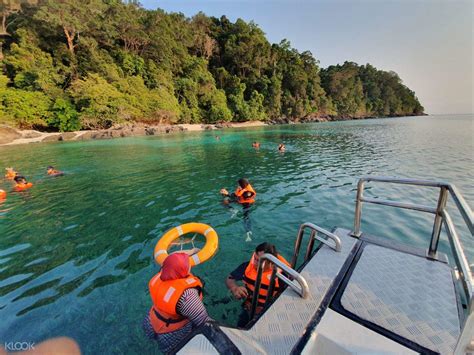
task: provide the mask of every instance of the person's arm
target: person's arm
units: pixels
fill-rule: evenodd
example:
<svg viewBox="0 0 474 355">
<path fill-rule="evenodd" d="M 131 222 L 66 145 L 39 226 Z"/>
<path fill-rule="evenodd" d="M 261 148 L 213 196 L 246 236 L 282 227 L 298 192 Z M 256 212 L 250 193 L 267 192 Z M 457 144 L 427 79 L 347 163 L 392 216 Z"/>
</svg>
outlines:
<svg viewBox="0 0 474 355">
<path fill-rule="evenodd" d="M 245 286 L 238 285 L 236 281 L 242 281 L 247 263 L 244 262 L 235 269 L 235 270 L 230 273 L 225 282 L 227 287 L 232 293 L 235 298 L 238 299 L 246 298 L 248 295 L 248 291 Z"/>
<path fill-rule="evenodd" d="M 192 288 L 186 290 L 180 298 L 178 302 L 176 307 L 177 313 L 187 318 L 192 322 L 194 327 L 200 326 L 202 324 L 211 319 L 208 315 L 207 311 L 202 301 L 196 288 Z"/>
<path fill-rule="evenodd" d="M 233 278 L 229 275 L 226 280 L 226 285 L 236 299 L 242 299 L 247 297 L 248 293 L 247 289 L 243 286 L 239 286 Z"/>
<path fill-rule="evenodd" d="M 224 188 L 220 190 L 221 195 L 226 198 L 229 198 L 231 202 L 235 202 L 237 199 L 237 195 L 234 193 L 230 193 L 225 189 Z"/>
</svg>

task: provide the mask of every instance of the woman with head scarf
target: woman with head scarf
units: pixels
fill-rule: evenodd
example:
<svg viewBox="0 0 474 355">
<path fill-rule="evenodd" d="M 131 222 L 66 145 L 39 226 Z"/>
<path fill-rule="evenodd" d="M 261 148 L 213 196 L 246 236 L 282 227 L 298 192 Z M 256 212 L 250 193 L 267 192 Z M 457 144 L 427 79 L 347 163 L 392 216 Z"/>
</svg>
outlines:
<svg viewBox="0 0 474 355">
<path fill-rule="evenodd" d="M 206 310 L 202 302 L 202 284 L 199 278 L 190 273 L 190 269 L 189 256 L 184 253 L 175 253 L 170 255 L 164 260 L 161 271 L 150 280 L 149 285 L 150 295 L 152 299 L 153 305 L 144 321 L 144 325 L 145 331 L 149 337 L 157 340 L 161 350 L 166 353 L 172 349 L 195 328 L 201 325 L 210 319 Z"/>
</svg>

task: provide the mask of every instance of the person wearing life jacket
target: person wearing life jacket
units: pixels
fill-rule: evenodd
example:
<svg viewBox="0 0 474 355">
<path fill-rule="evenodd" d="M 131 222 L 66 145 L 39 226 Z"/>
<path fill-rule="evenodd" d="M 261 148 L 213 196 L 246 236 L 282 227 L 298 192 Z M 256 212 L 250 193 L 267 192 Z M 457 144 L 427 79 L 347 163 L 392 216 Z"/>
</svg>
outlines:
<svg viewBox="0 0 474 355">
<path fill-rule="evenodd" d="M 246 178 L 242 178 L 238 180 L 238 186 L 235 192 L 231 194 L 224 188 L 220 190 L 221 195 L 224 196 L 224 204 L 227 205 L 231 202 L 236 202 L 242 205 L 243 209 L 243 217 L 244 226 L 246 233 L 246 240 L 247 242 L 251 241 L 252 231 L 250 216 L 250 208 L 253 203 L 255 203 L 256 192 Z"/>
<path fill-rule="evenodd" d="M 10 180 L 14 180 L 15 176 L 19 175 L 18 174 L 12 167 L 7 167 L 9 168 L 5 168 L 6 172 L 5 177 L 5 179 Z"/>
<path fill-rule="evenodd" d="M 54 167 L 52 166 L 48 166 L 47 169 L 47 175 L 52 176 L 61 176 L 65 174 L 61 171 L 54 169 Z"/>
<path fill-rule="evenodd" d="M 240 299 L 244 300 L 243 305 L 243 311 L 239 318 L 238 326 L 243 327 L 250 321 L 249 314 L 252 302 L 253 294 L 257 277 L 259 258 L 265 253 L 271 254 L 275 256 L 286 265 L 289 266 L 291 265 L 277 252 L 276 247 L 272 244 L 265 242 L 257 246 L 249 262 L 245 262 L 240 265 L 233 271 L 229 274 L 226 280 L 226 285 L 236 299 Z M 269 263 L 264 263 L 264 269 L 262 273 L 261 284 L 259 292 L 256 314 L 261 312 L 265 303 L 270 283 L 272 269 Z M 273 297 L 281 291 L 278 277 L 275 281 Z M 237 281 L 242 281 L 243 285 L 237 284 Z"/>
<path fill-rule="evenodd" d="M 220 190 L 221 196 L 228 197 L 232 199 L 236 202 L 243 205 L 244 208 L 248 208 L 252 204 L 255 202 L 256 192 L 250 184 L 247 178 L 242 178 L 238 180 L 238 186 L 235 192 L 231 194 L 224 188 Z"/>
<path fill-rule="evenodd" d="M 153 304 L 144 320 L 143 326 L 148 337 L 157 341 L 161 351 L 165 353 L 169 352 L 174 347 L 195 328 L 201 325 L 210 319 L 202 301 L 202 292 L 203 286 L 199 278 L 190 273 L 190 269 L 189 256 L 184 253 L 173 253 L 167 257 L 164 261 L 160 272 L 153 277 L 149 282 L 149 288 L 150 294 Z"/>
<path fill-rule="evenodd" d="M 14 190 L 18 192 L 26 190 L 32 187 L 34 185 L 30 182 L 27 182 L 24 176 L 18 175 L 14 178 L 15 183 Z"/>
</svg>

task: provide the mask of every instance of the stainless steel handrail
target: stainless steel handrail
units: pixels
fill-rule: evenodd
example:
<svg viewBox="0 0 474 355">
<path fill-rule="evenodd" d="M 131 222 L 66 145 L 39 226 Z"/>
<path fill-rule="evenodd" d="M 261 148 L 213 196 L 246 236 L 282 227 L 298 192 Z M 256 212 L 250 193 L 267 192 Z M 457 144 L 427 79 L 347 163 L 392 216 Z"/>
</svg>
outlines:
<svg viewBox="0 0 474 355">
<path fill-rule="evenodd" d="M 473 213 L 469 206 L 455 186 L 446 182 L 439 182 L 423 180 L 371 176 L 366 176 L 359 180 L 358 185 L 353 236 L 360 236 L 360 226 L 362 202 L 374 203 L 374 199 L 364 199 L 363 197 L 364 183 L 372 181 L 420 186 L 433 187 L 441 188 L 440 194 L 444 196 L 443 191 L 448 191 L 453 199 L 465 222 L 471 233 L 474 234 L 474 218 Z M 386 205 L 415 210 L 423 210 L 427 208 L 426 206 L 404 204 L 405 206 L 383 203 L 384 201 L 377 200 L 379 204 L 384 204 Z M 432 209 L 429 207 L 427 212 L 433 213 Z M 441 214 L 441 211 L 437 211 L 436 214 Z M 386 202 L 393 202 L 391 201 L 385 201 Z"/>
<path fill-rule="evenodd" d="M 337 252 L 341 252 L 341 242 L 339 237 L 332 233 L 314 224 L 306 222 L 302 224 L 299 229 L 295 243 L 294 253 L 292 258 L 291 267 L 295 268 L 301 245 L 303 235 L 306 228 L 311 229 L 310 239 L 309 239 L 304 262 L 305 262 L 310 258 L 312 250 L 314 245 L 314 241 L 317 240 L 327 245 L 333 249 Z M 317 234 L 318 232 L 322 234 L 330 239 L 334 241 L 334 245 L 330 244 L 327 239 L 322 238 Z"/>
<path fill-rule="evenodd" d="M 460 274 L 462 284 L 468 304 L 468 316 L 461 335 L 460 340 L 469 331 L 465 325 L 473 322 L 474 314 L 474 284 L 472 271 L 462 247 L 460 240 L 451 218 L 446 209 L 448 194 L 451 196 L 457 208 L 464 220 L 472 236 L 474 235 L 474 220 L 472 210 L 454 185 L 444 182 L 384 177 L 367 176 L 359 179 L 356 201 L 353 236 L 360 237 L 361 233 L 360 224 L 361 226 L 362 203 L 370 203 L 426 212 L 435 214 L 432 233 L 429 248 L 427 253 L 430 258 L 436 256 L 442 225 L 444 224 L 448 237 L 457 269 Z M 432 208 L 425 206 L 368 198 L 363 198 L 364 184 L 371 181 L 431 187 L 435 187 L 440 189 L 438 200 L 436 208 Z"/>
<path fill-rule="evenodd" d="M 450 216 L 447 211 L 443 211 L 444 224 L 455 260 L 455 262 L 458 267 L 462 277 L 461 278 L 465 292 L 469 295 L 471 300 L 470 305 L 471 308 L 474 306 L 474 282 L 473 277 L 469 263 L 463 249 L 458 235 L 455 229 L 454 225 Z M 474 310 L 470 308 L 469 313 L 473 312 Z"/>
<path fill-rule="evenodd" d="M 258 303 L 258 297 L 261 286 L 261 281 L 263 270 L 263 263 L 266 261 L 270 262 L 273 269 L 270 281 L 270 285 L 267 292 L 267 296 L 265 304 L 268 304 L 273 297 L 273 291 L 276 277 L 282 281 L 290 287 L 303 298 L 306 299 L 309 294 L 309 288 L 307 282 L 302 275 L 285 264 L 272 254 L 266 253 L 260 256 L 257 273 L 257 277 L 254 288 L 251 308 L 250 313 L 250 319 L 252 319 L 255 315 Z M 276 266 L 292 278 L 298 282 L 299 286 L 293 281 L 276 270 Z"/>
</svg>

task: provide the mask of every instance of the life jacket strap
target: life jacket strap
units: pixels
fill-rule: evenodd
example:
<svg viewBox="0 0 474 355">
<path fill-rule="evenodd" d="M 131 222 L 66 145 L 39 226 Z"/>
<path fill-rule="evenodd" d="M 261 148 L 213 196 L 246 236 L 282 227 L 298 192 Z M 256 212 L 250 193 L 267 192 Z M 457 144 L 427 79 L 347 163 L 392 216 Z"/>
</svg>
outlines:
<svg viewBox="0 0 474 355">
<path fill-rule="evenodd" d="M 179 319 L 167 318 L 163 317 L 154 307 L 153 310 L 157 318 L 162 321 L 165 322 L 167 327 L 171 324 L 182 322 L 185 318 L 186 319 L 185 317 L 177 318 Z"/>
</svg>

